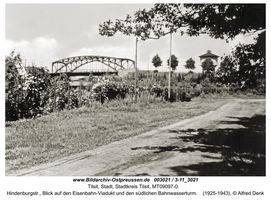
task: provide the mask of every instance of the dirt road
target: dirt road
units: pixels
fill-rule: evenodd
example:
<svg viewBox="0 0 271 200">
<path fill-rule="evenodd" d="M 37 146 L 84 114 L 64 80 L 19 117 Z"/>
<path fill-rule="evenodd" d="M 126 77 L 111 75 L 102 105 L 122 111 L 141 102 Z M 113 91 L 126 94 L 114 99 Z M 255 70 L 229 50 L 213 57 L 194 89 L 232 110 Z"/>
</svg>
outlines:
<svg viewBox="0 0 271 200">
<path fill-rule="evenodd" d="M 265 175 L 265 100 L 248 100 L 234 99 L 225 105 L 214 111 L 173 124 L 169 126 L 150 131 L 140 135 L 105 145 L 93 150 L 85 152 L 58 160 L 52 163 L 46 164 L 26 170 L 13 175 L 22 176 L 100 176 L 98 175 L 107 176 L 148 175 L 152 176 L 163 175 L 177 175 L 181 176 L 188 175 Z"/>
</svg>

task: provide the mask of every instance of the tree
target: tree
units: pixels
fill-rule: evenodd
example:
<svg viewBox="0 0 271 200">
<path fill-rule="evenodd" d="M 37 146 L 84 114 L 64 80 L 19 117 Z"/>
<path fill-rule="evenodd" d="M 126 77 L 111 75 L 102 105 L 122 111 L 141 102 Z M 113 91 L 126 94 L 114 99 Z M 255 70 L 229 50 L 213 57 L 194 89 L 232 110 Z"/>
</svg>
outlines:
<svg viewBox="0 0 271 200">
<path fill-rule="evenodd" d="M 185 22 L 189 24 L 187 32 L 191 35 L 198 35 L 201 33 L 206 33 L 215 38 L 228 38 L 232 39 L 233 38 L 241 33 L 245 34 L 252 31 L 263 30 L 265 29 L 265 4 L 186 4 L 183 6 L 191 11 L 186 12 L 185 16 Z"/>
<path fill-rule="evenodd" d="M 185 66 L 186 69 L 190 69 L 191 70 L 195 69 L 195 61 L 191 58 L 187 60 Z"/>
<path fill-rule="evenodd" d="M 149 10 L 144 9 L 136 11 L 133 16 L 127 15 L 125 19 L 117 19 L 114 21 L 109 20 L 100 25 L 100 34 L 111 36 L 119 31 L 127 35 L 135 34 L 142 39 L 155 38 L 159 38 L 171 32 L 178 32 L 182 34 L 186 33 L 192 36 L 198 35 L 202 33 L 206 33 L 215 38 L 232 38 L 241 33 L 248 33 L 252 31 L 265 30 L 265 4 L 155 4 L 154 7 Z"/>
<path fill-rule="evenodd" d="M 258 36 L 255 44 L 249 44 L 245 45 L 240 43 L 232 52 L 232 54 L 227 56 L 222 59 L 220 66 L 216 73 L 217 79 L 222 82 L 227 84 L 230 83 L 237 83 L 244 88 L 253 88 L 257 87 L 262 84 L 262 82 L 265 78 L 265 48 L 265 31 Z M 264 85 L 260 87 L 266 87 Z"/>
<path fill-rule="evenodd" d="M 265 55 L 265 32 L 263 32 L 263 33 L 259 35 L 257 39 L 255 44 L 248 44 L 246 45 L 242 44 L 238 45 L 234 51 L 233 50 L 232 55 L 234 59 L 234 61 L 238 68 L 238 75 L 239 82 L 243 87 L 248 88 L 254 88 L 261 84 L 262 80 L 265 79 L 266 70 Z M 265 84 L 264 86 L 261 87 L 265 87 Z M 242 84 L 240 83 L 243 82 Z"/>
<path fill-rule="evenodd" d="M 208 78 L 209 76 L 209 78 L 213 76 L 215 71 L 215 65 L 213 63 L 212 59 L 209 58 L 205 59 L 202 63 L 203 74 L 205 74 Z"/>
<path fill-rule="evenodd" d="M 157 20 L 155 10 L 151 9 L 150 11 L 143 9 L 144 10 L 139 10 L 135 12 L 133 16 L 127 14 L 126 18 L 122 19 L 116 19 L 115 21 L 109 20 L 108 20 L 104 22 L 99 25 L 99 31 L 100 35 L 110 36 L 114 36 L 117 32 L 120 32 L 124 34 L 129 36 L 132 35 L 142 40 L 151 39 L 159 39 L 160 37 L 168 34 L 175 31 L 178 28 L 174 26 L 174 23 L 170 23 L 164 24 L 164 23 L 163 19 L 159 19 L 161 17 L 157 15 L 158 19 Z"/>
<path fill-rule="evenodd" d="M 176 68 L 178 65 L 178 61 L 177 57 L 173 54 L 171 56 L 171 65 L 170 68 L 171 66 L 172 70 L 176 70 Z M 167 63 L 169 65 L 169 60 L 168 58 Z"/>
<path fill-rule="evenodd" d="M 153 64 L 155 68 L 156 68 L 162 65 L 162 61 L 158 54 L 157 54 L 153 57 L 152 62 Z"/>
<path fill-rule="evenodd" d="M 219 67 L 216 73 L 217 80 L 222 83 L 225 84 L 229 84 L 234 83 L 238 80 L 237 67 L 235 63 L 234 64 L 234 59 L 231 55 L 223 57 Z"/>
</svg>

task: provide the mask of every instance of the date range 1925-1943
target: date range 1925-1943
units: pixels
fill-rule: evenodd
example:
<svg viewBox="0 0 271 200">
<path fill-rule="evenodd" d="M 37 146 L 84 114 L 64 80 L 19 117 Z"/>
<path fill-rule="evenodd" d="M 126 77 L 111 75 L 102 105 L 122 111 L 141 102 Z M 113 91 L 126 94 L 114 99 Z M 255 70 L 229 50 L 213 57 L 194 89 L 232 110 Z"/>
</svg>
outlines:
<svg viewBox="0 0 271 200">
<path fill-rule="evenodd" d="M 243 196 L 245 195 L 248 196 L 252 195 L 253 196 L 259 196 L 264 195 L 264 192 L 262 191 L 203 191 L 203 196 L 234 196 L 238 195 Z"/>
</svg>

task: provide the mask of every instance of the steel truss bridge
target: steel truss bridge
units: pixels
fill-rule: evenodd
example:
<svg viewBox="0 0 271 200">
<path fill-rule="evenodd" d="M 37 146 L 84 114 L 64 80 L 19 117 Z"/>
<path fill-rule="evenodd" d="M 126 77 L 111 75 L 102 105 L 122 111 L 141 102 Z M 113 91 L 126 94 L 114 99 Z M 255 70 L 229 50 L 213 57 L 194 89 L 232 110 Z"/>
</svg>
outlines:
<svg viewBox="0 0 271 200">
<path fill-rule="evenodd" d="M 103 64 L 107 66 L 112 69 L 109 73 L 118 73 L 118 71 L 126 69 L 133 69 L 135 66 L 135 61 L 130 59 L 125 58 L 121 58 L 102 56 L 98 56 L 88 55 L 86 56 L 77 56 L 65 58 L 55 61 L 52 63 L 51 74 L 53 75 L 57 75 L 61 73 L 65 73 L 71 76 L 76 75 L 74 76 L 83 75 L 89 75 L 90 73 L 95 74 L 104 74 L 109 72 L 96 70 L 90 68 L 81 72 L 79 68 L 89 63 L 98 62 Z"/>
</svg>

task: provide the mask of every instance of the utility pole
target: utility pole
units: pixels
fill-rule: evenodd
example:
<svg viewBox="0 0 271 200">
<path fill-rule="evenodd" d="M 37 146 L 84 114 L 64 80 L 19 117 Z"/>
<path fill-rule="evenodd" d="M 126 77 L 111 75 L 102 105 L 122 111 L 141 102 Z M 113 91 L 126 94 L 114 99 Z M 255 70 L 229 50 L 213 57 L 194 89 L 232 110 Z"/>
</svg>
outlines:
<svg viewBox="0 0 271 200">
<path fill-rule="evenodd" d="M 137 49 L 138 43 L 138 39 L 136 36 L 135 54 L 135 102 L 137 102 L 137 82 L 138 76 L 137 61 Z"/>
<path fill-rule="evenodd" d="M 172 32 L 170 32 L 170 50 L 169 65 L 169 72 L 168 87 L 168 98 L 170 101 L 171 91 L 170 93 L 171 85 L 171 62 L 172 48 Z"/>
</svg>

